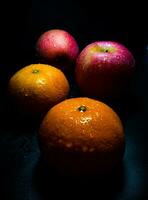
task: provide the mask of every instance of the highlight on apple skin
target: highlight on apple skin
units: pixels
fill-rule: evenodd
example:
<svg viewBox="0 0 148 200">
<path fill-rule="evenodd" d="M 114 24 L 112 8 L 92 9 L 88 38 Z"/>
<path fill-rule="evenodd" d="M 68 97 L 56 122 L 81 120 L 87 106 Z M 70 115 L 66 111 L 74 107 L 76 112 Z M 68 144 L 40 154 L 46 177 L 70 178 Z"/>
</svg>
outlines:
<svg viewBox="0 0 148 200">
<path fill-rule="evenodd" d="M 74 63 L 75 65 L 75 62 L 79 52 L 79 48 L 77 42 L 73 36 L 71 34 L 64 30 L 58 29 L 52 29 L 43 33 L 38 39 L 36 43 L 36 50 L 40 58 L 42 58 L 45 62 L 63 70 L 69 70 Z"/>
<path fill-rule="evenodd" d="M 122 44 L 118 42 L 112 41 L 96 41 L 86 46 L 80 53 L 77 59 L 75 73 L 75 79 L 78 86 L 83 94 L 104 99 L 109 98 L 119 97 L 121 93 L 125 90 L 129 83 L 131 79 L 134 72 L 135 66 L 135 61 L 134 57 L 128 48 Z"/>
</svg>

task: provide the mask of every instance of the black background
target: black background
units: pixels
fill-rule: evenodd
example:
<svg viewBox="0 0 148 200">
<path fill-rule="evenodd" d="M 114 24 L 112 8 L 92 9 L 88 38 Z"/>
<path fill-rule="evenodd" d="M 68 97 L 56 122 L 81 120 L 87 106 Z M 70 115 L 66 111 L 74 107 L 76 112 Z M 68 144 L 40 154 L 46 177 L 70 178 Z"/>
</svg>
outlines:
<svg viewBox="0 0 148 200">
<path fill-rule="evenodd" d="M 0 78 L 1 100 L 0 108 L 1 116 L 0 143 L 0 185 L 1 199 L 29 200 L 44 199 L 50 199 L 58 196 L 70 199 L 73 197 L 77 198 L 81 196 L 84 198 L 88 197 L 101 199 L 128 200 L 133 199 L 137 200 L 148 199 L 147 184 L 148 186 L 148 165 L 147 152 L 148 148 L 147 123 L 147 114 L 148 108 L 147 103 L 148 97 L 147 92 L 148 56 L 147 49 L 148 39 L 146 6 L 139 2 L 131 4 L 124 2 L 112 2 L 92 1 L 88 2 L 75 0 L 70 1 L 66 0 L 61 1 L 37 0 L 27 1 L 7 1 L 0 6 L 0 22 L 1 26 L 0 37 L 1 50 L 0 59 Z M 15 71 L 30 63 L 38 63 L 35 50 L 35 43 L 40 34 L 45 31 L 54 28 L 65 29 L 73 35 L 77 41 L 81 50 L 88 44 L 97 40 L 113 40 L 118 41 L 126 45 L 132 52 L 136 61 L 136 70 L 131 85 L 127 90 L 127 94 L 121 99 L 117 101 L 111 102 L 111 106 L 118 112 L 124 124 L 126 137 L 126 150 L 121 170 L 116 176 L 104 178 L 104 180 L 97 178 L 73 179 L 59 178 L 52 174 L 43 163 L 41 157 L 41 153 L 38 146 L 37 136 L 39 123 L 34 120 L 30 121 L 15 114 L 11 109 L 7 95 L 7 84 L 10 77 Z M 71 96 L 79 96 L 72 82 L 72 86 Z"/>
</svg>

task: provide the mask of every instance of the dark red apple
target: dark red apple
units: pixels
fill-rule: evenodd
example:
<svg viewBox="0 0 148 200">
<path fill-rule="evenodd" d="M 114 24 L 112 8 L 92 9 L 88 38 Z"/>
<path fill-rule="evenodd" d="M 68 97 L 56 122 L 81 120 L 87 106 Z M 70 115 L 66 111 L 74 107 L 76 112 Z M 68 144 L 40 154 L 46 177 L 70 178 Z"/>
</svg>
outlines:
<svg viewBox="0 0 148 200">
<path fill-rule="evenodd" d="M 77 57 L 79 52 L 79 48 L 77 43 L 73 36 L 71 34 L 64 30 L 57 29 L 53 29 L 43 33 L 38 39 L 36 45 L 36 49 L 40 57 L 44 59 L 48 64 L 51 64 L 57 67 L 62 69 L 66 69 L 70 67 L 71 65 L 75 63 Z"/>
<path fill-rule="evenodd" d="M 118 42 L 110 41 L 97 41 L 90 44 L 85 47 L 77 58 L 75 76 L 76 82 L 80 89 L 85 95 L 97 97 L 102 98 L 107 98 L 119 96 L 128 84 L 134 71 L 135 65 L 135 60 L 132 54 L 128 48 Z"/>
</svg>

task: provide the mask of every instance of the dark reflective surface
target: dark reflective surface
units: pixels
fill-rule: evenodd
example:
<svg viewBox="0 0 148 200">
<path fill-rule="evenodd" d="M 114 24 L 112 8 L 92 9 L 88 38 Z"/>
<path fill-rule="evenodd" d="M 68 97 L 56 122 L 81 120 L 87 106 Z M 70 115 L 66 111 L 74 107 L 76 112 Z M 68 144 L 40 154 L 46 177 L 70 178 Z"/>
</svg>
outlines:
<svg viewBox="0 0 148 200">
<path fill-rule="evenodd" d="M 148 52 L 147 48 L 148 40 L 144 24 L 145 17 L 144 12 L 139 16 L 136 15 L 137 11 L 145 8 L 140 6 L 132 12 L 128 8 L 125 17 L 125 9 L 121 10 L 109 7 L 104 10 L 99 7 L 99 3 L 88 4 L 82 1 L 78 2 L 74 1 L 51 2 L 50 1 L 32 1 L 32 5 L 28 4 L 24 4 L 23 12 L 17 14 L 22 20 L 22 24 L 17 21 L 18 17 L 9 18 L 10 21 L 2 22 L 7 24 L 8 28 L 3 30 L 3 40 L 2 45 L 5 50 L 1 56 L 1 91 L 2 91 L 0 108 L 1 114 L 0 139 L 0 189 L 1 195 L 5 195 L 3 199 L 28 200 L 40 200 L 54 198 L 51 196 L 70 199 L 74 197 L 105 199 L 124 200 L 144 200 L 148 199 L 147 184 L 148 186 L 148 160 L 147 156 L 148 146 L 148 132 L 147 123 L 148 103 L 147 87 L 148 81 L 147 77 L 148 73 Z M 57 177 L 43 162 L 37 139 L 38 129 L 40 123 L 40 119 L 31 119 L 16 114 L 10 105 L 6 94 L 7 82 L 10 75 L 23 66 L 38 61 L 34 49 L 35 40 L 42 32 L 50 28 L 63 28 L 71 32 L 77 39 L 81 49 L 88 43 L 97 39 L 116 39 L 122 42 L 130 48 L 134 55 L 136 60 L 136 71 L 131 84 L 121 99 L 107 103 L 114 108 L 121 118 L 125 128 L 126 140 L 126 151 L 122 165 L 118 172 L 109 177 L 101 178 L 97 177 L 71 178 Z M 70 76 L 71 90 L 70 97 L 75 97 L 80 95 L 80 94 L 73 80 Z M 8 37 L 11 25 L 13 28 L 10 35 L 14 37 Z M 120 19 L 120 25 L 117 19 L 118 15 Z M 15 11 L 15 4 L 11 4 Z M 11 53 L 7 54 L 7 48 Z M 9 55 L 5 59 L 5 54 Z M 8 7 L 5 4 L 4 8 Z M 12 22 L 15 22 L 13 27 Z"/>
</svg>

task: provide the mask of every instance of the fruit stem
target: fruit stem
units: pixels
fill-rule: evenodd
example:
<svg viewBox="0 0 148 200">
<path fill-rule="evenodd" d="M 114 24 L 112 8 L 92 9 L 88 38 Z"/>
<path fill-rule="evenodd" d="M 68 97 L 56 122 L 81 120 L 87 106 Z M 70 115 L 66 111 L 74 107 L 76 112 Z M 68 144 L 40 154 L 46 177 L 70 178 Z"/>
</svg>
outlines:
<svg viewBox="0 0 148 200">
<path fill-rule="evenodd" d="M 77 109 L 81 112 L 85 112 L 87 110 L 86 106 L 82 106 L 84 105 L 81 106 Z"/>
<path fill-rule="evenodd" d="M 32 73 L 36 73 L 34 74 L 39 73 L 39 70 L 38 69 L 34 69 L 32 72 Z"/>
<path fill-rule="evenodd" d="M 101 48 L 101 50 L 100 48 L 101 52 L 105 53 L 109 52 L 109 49 L 105 48 Z"/>
</svg>

